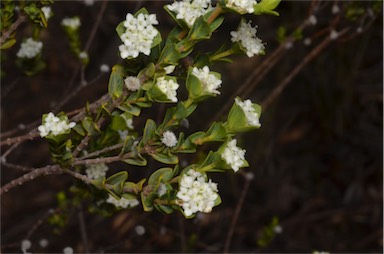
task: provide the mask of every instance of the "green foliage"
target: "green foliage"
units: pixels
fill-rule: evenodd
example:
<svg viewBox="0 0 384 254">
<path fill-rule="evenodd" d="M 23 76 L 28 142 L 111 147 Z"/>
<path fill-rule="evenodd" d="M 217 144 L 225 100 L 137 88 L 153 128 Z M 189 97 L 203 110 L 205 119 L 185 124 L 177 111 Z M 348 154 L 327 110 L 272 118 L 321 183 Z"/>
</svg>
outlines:
<svg viewBox="0 0 384 254">
<path fill-rule="evenodd" d="M 272 242 L 276 235 L 275 229 L 278 225 L 279 227 L 279 220 L 276 216 L 272 218 L 272 220 L 268 226 L 263 227 L 261 234 L 258 238 L 257 241 L 258 246 L 262 247 L 266 247 L 267 246 Z"/>
<path fill-rule="evenodd" d="M 190 28 L 183 20 L 177 19 L 174 13 L 165 8 L 177 24 L 163 42 L 160 32 L 152 42 L 150 55 L 125 59 L 122 64 L 113 65 L 108 82 L 108 94 L 111 99 L 105 100 L 94 109 L 87 105 L 84 114 L 75 126 L 62 135 L 47 135 L 47 139 L 55 162 L 67 168 L 73 168 L 80 173 L 84 171 L 82 158 L 88 159 L 94 162 L 106 163 L 118 161 L 125 162 L 114 174 L 108 177 L 101 176 L 90 180 L 84 175 L 78 178 L 87 183 L 91 183 L 91 187 L 83 183 L 75 185 L 73 193 L 77 198 L 77 202 L 85 198 L 93 199 L 89 210 L 107 215 L 113 212 L 113 205 L 102 202 L 110 195 L 118 200 L 124 198 L 135 202 L 140 199 L 144 212 L 155 209 L 168 215 L 177 209 L 189 219 L 196 215 L 185 215 L 178 196 L 181 177 L 191 169 L 203 175 L 198 181 L 208 181 L 207 173 L 216 172 L 224 172 L 231 167 L 222 159 L 222 153 L 235 134 L 254 130 L 259 127 L 250 125 L 242 108 L 235 103 L 230 112 L 226 122 L 213 122 L 207 131 L 192 130 L 187 137 L 180 127 L 198 107 L 198 103 L 218 95 L 208 89 L 206 84 L 193 74 L 193 67 L 201 68 L 212 65 L 219 61 L 230 62 L 232 55 L 245 54 L 239 43 L 222 43 L 220 47 L 212 52 L 194 52 L 196 44 L 210 39 L 214 31 L 218 30 L 223 22 L 226 11 L 237 12 L 224 7 L 219 3 L 223 9 L 217 7 L 198 18 Z M 159 123 L 147 118 L 143 129 L 135 129 L 132 123 L 136 118 L 145 114 L 144 108 L 150 108 L 159 103 L 172 103 L 156 84 L 159 78 L 175 82 L 181 86 L 185 85 L 189 97 L 185 100 L 179 99 L 175 105 L 168 108 Z M 149 158 L 167 166 L 156 169 L 150 168 L 152 172 L 148 179 L 142 179 L 135 183 L 128 179 L 129 164 L 145 168 Z M 79 28 L 63 27 L 69 39 L 71 50 L 79 56 L 81 47 Z M 274 10 L 281 1 L 273 0 L 264 0 L 255 6 L 255 14 L 278 14 Z M 202 155 L 198 162 L 179 169 L 180 153 L 198 153 Z M 138 90 L 126 87 L 125 80 L 128 76 L 137 77 L 141 85 Z M 163 134 L 168 131 L 174 131 L 179 134 L 170 147 L 166 145 Z M 198 151 L 200 146 L 215 141 L 216 149 L 202 153 Z M 123 21 L 117 25 L 116 32 L 120 36 L 126 32 Z M 252 103 L 253 110 L 260 116 L 262 107 Z M 206 74 L 215 76 L 214 80 L 221 80 L 221 74 L 211 71 Z M 170 65 L 178 67 L 172 74 L 167 74 L 166 70 Z M 220 196 L 215 194 L 214 207 L 222 202 Z M 133 15 L 149 14 L 143 7 Z M 29 7 L 28 11 L 31 16 L 38 14 L 36 9 Z M 85 151 L 83 157 L 77 154 L 79 147 Z M 81 64 L 85 67 L 89 59 L 84 57 Z M 248 166 L 248 162 L 244 159 L 242 167 Z M 68 120 L 63 113 L 62 118 Z M 57 217 L 56 224 L 60 221 Z M 211 207 L 205 211 L 210 211 Z"/>
</svg>

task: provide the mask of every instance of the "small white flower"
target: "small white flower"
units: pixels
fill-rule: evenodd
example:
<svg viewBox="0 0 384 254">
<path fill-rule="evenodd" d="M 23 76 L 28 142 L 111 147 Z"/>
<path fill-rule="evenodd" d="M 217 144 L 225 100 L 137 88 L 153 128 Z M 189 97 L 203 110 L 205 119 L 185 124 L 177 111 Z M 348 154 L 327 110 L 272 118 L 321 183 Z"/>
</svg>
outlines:
<svg viewBox="0 0 384 254">
<path fill-rule="evenodd" d="M 317 19 L 315 15 L 311 15 L 308 19 L 308 23 L 312 25 L 316 25 L 317 23 Z"/>
<path fill-rule="evenodd" d="M 73 254 L 74 252 L 73 248 L 69 246 L 67 248 L 66 246 L 63 250 L 63 253 L 66 254 Z"/>
<path fill-rule="evenodd" d="M 277 226 L 274 226 L 273 230 L 276 234 L 280 234 L 284 231 L 283 230 L 282 226 L 278 225 L 276 225 Z"/>
<path fill-rule="evenodd" d="M 339 13 L 340 9 L 338 5 L 336 4 L 335 3 L 332 7 L 332 14 L 336 14 Z"/>
<path fill-rule="evenodd" d="M 130 129 L 134 129 L 133 123 L 133 119 L 128 117 L 124 114 L 122 114 L 121 117 L 125 120 L 127 128 Z"/>
<path fill-rule="evenodd" d="M 336 30 L 332 30 L 330 34 L 330 39 L 332 40 L 336 40 L 337 39 L 339 35 L 337 31 Z"/>
<path fill-rule="evenodd" d="M 129 130 L 123 130 L 125 131 L 119 130 L 118 129 L 118 133 L 119 135 L 121 140 L 124 141 L 125 141 L 125 140 L 127 137 L 129 132 L 127 131 Z"/>
<path fill-rule="evenodd" d="M 160 183 L 159 188 L 158 186 L 157 193 L 159 197 L 160 197 L 166 193 L 167 191 L 167 189 L 165 185 L 166 184 Z"/>
<path fill-rule="evenodd" d="M 83 51 L 79 53 L 78 57 L 81 59 L 87 59 L 88 57 L 88 53 L 84 51 Z"/>
<path fill-rule="evenodd" d="M 161 77 L 156 80 L 156 84 L 160 90 L 164 93 L 169 100 L 173 102 L 177 102 L 178 101 L 177 96 L 177 92 L 175 91 L 179 88 L 179 84 L 174 81 L 171 79 L 167 80 L 163 77 Z"/>
<path fill-rule="evenodd" d="M 46 117 L 44 123 L 38 127 L 39 132 L 41 137 L 45 137 L 51 133 L 55 136 L 59 135 L 64 133 L 75 126 L 77 124 L 74 122 L 70 122 L 69 124 L 67 120 L 60 120 L 60 118 L 55 116 L 51 111 Z"/>
<path fill-rule="evenodd" d="M 192 74 L 196 76 L 201 82 L 203 85 L 205 91 L 211 94 L 220 94 L 220 92 L 216 89 L 220 88 L 222 81 L 215 76 L 214 74 L 210 74 L 210 70 L 208 66 L 204 66 L 201 70 L 195 67 L 192 70 Z"/>
<path fill-rule="evenodd" d="M 94 164 L 86 165 L 87 169 L 86 168 L 86 173 L 88 177 L 88 178 L 92 179 L 96 179 L 100 177 L 105 177 L 107 172 L 109 168 L 103 163 L 99 164 Z"/>
<path fill-rule="evenodd" d="M 304 39 L 303 43 L 305 44 L 303 45 L 309 46 L 312 42 L 313 41 L 309 38 L 305 38 L 307 39 Z"/>
<path fill-rule="evenodd" d="M 108 199 L 105 201 L 108 203 L 110 203 L 114 205 L 119 208 L 135 207 L 136 206 L 140 203 L 139 202 L 137 199 L 129 199 L 122 197 L 118 200 L 113 197 L 114 196 L 109 195 Z"/>
<path fill-rule="evenodd" d="M 187 173 L 183 174 L 179 184 L 179 190 L 176 195 L 178 199 L 177 202 L 183 209 L 185 215 L 190 216 L 197 212 L 202 212 L 207 213 L 211 212 L 216 200 L 218 197 L 218 193 L 217 184 L 212 182 L 211 180 L 207 181 L 205 176 L 201 173 L 191 169 Z"/>
<path fill-rule="evenodd" d="M 83 0 L 83 3 L 87 6 L 93 6 L 95 2 L 95 0 Z"/>
<path fill-rule="evenodd" d="M 26 251 L 31 248 L 32 244 L 30 240 L 22 240 L 21 245 L 21 249 L 23 253 L 24 254 L 30 254 L 30 253 Z"/>
<path fill-rule="evenodd" d="M 142 225 L 137 225 L 135 228 L 135 230 L 136 234 L 140 236 L 145 234 L 146 230 L 145 229 Z"/>
<path fill-rule="evenodd" d="M 140 79 L 136 78 L 138 77 L 132 76 L 127 76 L 129 77 L 125 78 L 124 82 L 126 86 L 129 91 L 136 91 L 140 89 L 141 85 Z"/>
<path fill-rule="evenodd" d="M 132 14 L 128 13 L 124 22 L 125 32 L 121 34 L 120 39 L 122 40 L 123 44 L 119 46 L 120 56 L 124 59 L 130 57 L 136 58 L 140 52 L 149 56 L 152 45 L 154 38 L 157 36 L 158 32 L 154 27 L 158 22 L 155 14 L 144 14 L 142 13 L 135 17 Z"/>
<path fill-rule="evenodd" d="M 22 58 L 27 58 L 31 59 L 35 57 L 39 54 L 40 54 L 43 46 L 43 43 L 40 41 L 36 41 L 31 38 L 28 38 L 25 42 L 21 43 L 21 47 L 17 53 L 17 57 Z"/>
<path fill-rule="evenodd" d="M 166 74 L 170 74 L 174 71 L 176 66 L 172 65 L 170 65 L 165 67 L 164 66 L 164 71 L 165 69 Z"/>
<path fill-rule="evenodd" d="M 236 172 L 238 171 L 240 167 L 244 164 L 245 160 L 245 152 L 247 151 L 236 146 L 237 141 L 238 140 L 234 139 L 227 143 L 227 144 L 224 150 L 221 155 L 221 158 Z"/>
<path fill-rule="evenodd" d="M 100 64 L 100 71 L 106 73 L 110 71 L 110 67 L 106 64 L 102 64 L 101 66 Z"/>
<path fill-rule="evenodd" d="M 46 20 L 48 21 L 49 18 L 52 17 L 52 11 L 50 6 L 45 6 L 41 8 L 41 10 L 43 13 Z"/>
<path fill-rule="evenodd" d="M 252 105 L 252 104 L 251 100 L 248 99 L 244 101 L 242 101 L 238 98 L 235 99 L 236 104 L 240 106 L 242 109 L 247 119 L 249 125 L 260 127 L 261 126 L 259 118 L 260 117 L 258 113 L 257 113 Z"/>
<path fill-rule="evenodd" d="M 257 30 L 257 26 L 253 27 L 251 25 L 251 21 L 247 23 L 243 20 L 242 20 L 238 29 L 235 31 L 230 32 L 232 39 L 231 37 L 232 42 L 239 42 L 246 50 L 246 54 L 250 57 L 263 53 L 265 48 L 262 42 L 256 35 Z"/>
<path fill-rule="evenodd" d="M 190 27 L 192 27 L 196 19 L 213 9 L 211 5 L 211 0 L 184 0 L 182 1 L 176 1 L 172 4 L 166 6 L 169 10 L 175 13 L 176 13 L 176 18 L 180 20 L 184 20 L 186 24 Z"/>
<path fill-rule="evenodd" d="M 44 248 L 47 247 L 49 243 L 47 239 L 43 238 L 42 238 L 39 242 L 40 247 Z"/>
<path fill-rule="evenodd" d="M 258 4 L 256 0 L 227 0 L 226 7 L 234 9 L 237 11 L 241 14 L 249 13 L 253 13 L 254 11 L 254 5 Z"/>
<path fill-rule="evenodd" d="M 175 134 L 171 131 L 165 131 L 161 139 L 162 143 L 168 147 L 172 147 L 176 146 L 176 145 L 178 141 Z"/>
<path fill-rule="evenodd" d="M 81 24 L 80 19 L 80 18 L 76 16 L 71 18 L 68 17 L 64 18 L 61 23 L 62 26 L 70 28 L 74 30 L 79 28 Z"/>
</svg>

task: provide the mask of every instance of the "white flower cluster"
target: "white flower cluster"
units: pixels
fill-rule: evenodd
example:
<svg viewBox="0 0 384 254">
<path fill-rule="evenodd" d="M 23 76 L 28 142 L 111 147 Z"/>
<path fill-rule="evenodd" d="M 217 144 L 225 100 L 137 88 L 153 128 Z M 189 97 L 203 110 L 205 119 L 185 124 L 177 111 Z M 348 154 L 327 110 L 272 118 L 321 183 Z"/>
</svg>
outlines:
<svg viewBox="0 0 384 254">
<path fill-rule="evenodd" d="M 70 28 L 74 30 L 79 28 L 81 24 L 80 19 L 79 17 L 75 16 L 76 17 L 69 18 L 67 17 L 62 20 L 61 24 L 62 26 Z"/>
<path fill-rule="evenodd" d="M 235 99 L 236 104 L 240 106 L 245 114 L 246 117 L 248 122 L 251 126 L 255 126 L 259 127 L 261 126 L 259 118 L 260 117 L 258 113 L 257 113 L 252 105 L 252 104 L 251 100 L 248 99 L 244 101 L 242 101 L 238 98 Z"/>
<path fill-rule="evenodd" d="M 227 143 L 227 144 L 222 154 L 221 155 L 222 159 L 236 172 L 238 171 L 240 167 L 244 164 L 245 158 L 245 152 L 247 151 L 236 146 L 238 140 L 234 139 Z"/>
<path fill-rule="evenodd" d="M 257 27 L 252 27 L 250 23 L 252 22 L 247 23 L 243 20 L 242 20 L 239 27 L 237 31 L 233 31 L 229 34 L 231 34 L 232 38 L 231 37 L 232 42 L 239 42 L 246 50 L 246 54 L 250 57 L 263 53 L 265 48 L 264 45 L 261 40 L 257 37 L 256 38 Z"/>
<path fill-rule="evenodd" d="M 99 163 L 101 164 L 92 164 L 85 166 L 87 167 L 86 172 L 88 178 L 92 179 L 96 179 L 100 177 L 105 177 L 107 172 L 109 168 L 103 163 Z"/>
<path fill-rule="evenodd" d="M 182 20 L 184 20 L 189 27 L 192 27 L 196 19 L 205 14 L 209 11 L 212 10 L 211 1 L 212 0 L 185 0 L 181 1 L 176 1 L 172 4 L 167 6 L 168 9 L 173 12 L 176 13 L 176 18 Z"/>
<path fill-rule="evenodd" d="M 192 73 L 194 75 L 200 80 L 204 87 L 205 91 L 211 94 L 220 94 L 220 92 L 216 89 L 220 88 L 222 81 L 212 74 L 210 74 L 210 70 L 208 66 L 204 66 L 201 70 L 195 67 L 193 68 Z"/>
<path fill-rule="evenodd" d="M 75 122 L 67 123 L 67 120 L 60 120 L 58 116 L 57 118 L 51 111 L 46 117 L 44 123 L 38 127 L 39 132 L 41 137 L 45 137 L 51 133 L 55 136 L 61 134 L 65 133 L 68 130 L 74 127 L 76 124 Z"/>
<path fill-rule="evenodd" d="M 178 101 L 177 96 L 177 92 L 175 91 L 179 88 L 179 84 L 174 81 L 171 79 L 167 80 L 163 77 L 159 77 L 158 79 L 157 77 L 156 83 L 157 87 L 165 94 L 167 98 L 173 102 L 177 102 Z"/>
<path fill-rule="evenodd" d="M 253 13 L 254 11 L 254 5 L 258 3 L 257 2 L 256 0 L 227 0 L 226 7 L 231 8 L 237 11 L 242 14 L 247 13 Z"/>
<path fill-rule="evenodd" d="M 135 91 L 139 90 L 141 86 L 141 82 L 140 81 L 137 77 L 133 76 L 127 76 L 129 77 L 125 78 L 124 82 L 126 86 L 129 91 Z"/>
<path fill-rule="evenodd" d="M 50 6 L 45 6 L 41 8 L 41 12 L 42 11 L 44 15 L 46 20 L 48 21 L 49 18 L 52 17 L 53 14 Z"/>
<path fill-rule="evenodd" d="M 165 131 L 161 139 L 162 143 L 168 147 L 172 147 L 176 146 L 176 145 L 178 141 L 175 134 L 171 131 Z"/>
<path fill-rule="evenodd" d="M 28 38 L 25 42 L 21 43 L 21 47 L 17 53 L 17 57 L 22 58 L 29 58 L 29 59 L 33 58 L 38 55 L 41 51 L 43 46 L 43 43 L 39 41 L 36 41 L 31 38 Z"/>
<path fill-rule="evenodd" d="M 158 24 L 155 14 L 145 14 L 141 13 L 135 18 L 132 14 L 128 13 L 124 22 L 124 26 L 126 30 L 120 37 L 124 44 L 119 46 L 120 54 L 123 59 L 130 57 L 135 58 L 141 53 L 149 56 L 151 47 L 152 47 L 153 39 L 157 36 L 158 32 L 153 25 Z"/>
<path fill-rule="evenodd" d="M 140 203 L 139 202 L 137 199 L 129 199 L 122 197 L 118 200 L 111 195 L 109 195 L 108 200 L 107 198 L 106 202 L 114 205 L 119 208 L 135 207 L 136 206 Z"/>
<path fill-rule="evenodd" d="M 207 182 L 203 174 L 192 169 L 185 174 L 183 174 L 180 183 L 179 191 L 177 193 L 177 198 L 180 199 L 176 202 L 183 208 L 185 216 L 189 216 L 197 212 L 202 212 L 207 213 L 211 212 L 216 200 L 218 197 L 218 193 L 217 184 L 210 181 Z"/>
</svg>

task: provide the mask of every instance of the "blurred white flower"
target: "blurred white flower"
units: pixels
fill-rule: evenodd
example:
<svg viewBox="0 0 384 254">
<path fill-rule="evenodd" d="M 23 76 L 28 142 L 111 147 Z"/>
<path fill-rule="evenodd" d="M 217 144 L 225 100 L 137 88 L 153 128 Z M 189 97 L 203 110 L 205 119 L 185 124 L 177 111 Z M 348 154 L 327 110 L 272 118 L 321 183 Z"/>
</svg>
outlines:
<svg viewBox="0 0 384 254">
<path fill-rule="evenodd" d="M 160 77 L 156 79 L 156 84 L 161 91 L 166 95 L 167 99 L 173 102 L 177 102 L 178 101 L 177 96 L 177 92 L 175 91 L 179 88 L 179 84 L 174 81 L 171 79 L 166 80 L 164 77 Z"/>
<path fill-rule="evenodd" d="M 235 99 L 236 104 L 240 106 L 242 109 L 247 119 L 249 125 L 260 127 L 261 126 L 259 118 L 260 117 L 258 113 L 255 110 L 252 104 L 252 101 L 248 99 L 244 101 L 242 101 L 238 98 Z"/>
<path fill-rule="evenodd" d="M 40 55 L 43 45 L 44 44 L 40 41 L 36 41 L 32 39 L 34 38 L 28 38 L 27 40 L 20 44 L 22 45 L 17 53 L 17 57 L 22 58 L 26 58 L 30 59 L 36 57 L 39 53 Z"/>
<path fill-rule="evenodd" d="M 256 0 L 227 0 L 226 3 L 226 7 L 231 8 L 235 10 L 241 14 L 249 13 L 253 13 L 254 11 L 254 5 L 258 4 Z"/>
<path fill-rule="evenodd" d="M 154 38 L 157 36 L 158 32 L 154 27 L 158 22 L 155 14 L 145 14 L 141 13 L 136 17 L 129 13 L 128 13 L 124 22 L 125 32 L 121 34 L 120 39 L 122 40 L 123 44 L 119 46 L 120 56 L 124 59 L 131 57 L 135 58 L 141 53 L 149 56 L 150 52 Z"/>
<path fill-rule="evenodd" d="M 80 19 L 79 17 L 75 16 L 76 17 L 68 18 L 70 17 L 66 17 L 62 20 L 61 24 L 62 26 L 70 28 L 74 30 L 79 28 L 81 24 Z"/>
<path fill-rule="evenodd" d="M 208 11 L 212 10 L 211 1 L 212 0 L 184 0 L 182 1 L 176 1 L 172 4 L 166 6 L 169 10 L 175 13 L 176 13 L 176 19 L 183 20 L 184 20 L 186 24 L 190 27 L 192 27 L 197 18 L 207 13 Z"/>
<path fill-rule="evenodd" d="M 94 164 L 86 165 L 86 173 L 88 177 L 88 178 L 92 179 L 96 179 L 100 177 L 105 177 L 107 172 L 109 168 L 103 163 L 99 163 L 101 164 Z"/>
<path fill-rule="evenodd" d="M 176 145 L 178 141 L 175 135 L 172 131 L 165 131 L 163 134 L 163 135 L 161 139 L 162 143 L 168 147 L 172 147 L 176 146 Z"/>
<path fill-rule="evenodd" d="M 238 140 L 234 139 L 227 143 L 227 144 L 224 150 L 221 155 L 221 158 L 236 172 L 238 171 L 240 167 L 244 164 L 245 160 L 245 156 L 246 150 L 240 148 L 236 146 Z"/>
<path fill-rule="evenodd" d="M 230 32 L 232 39 L 231 37 L 232 42 L 238 42 L 245 48 L 247 56 L 250 57 L 260 54 L 264 53 L 264 49 L 265 49 L 264 45 L 260 39 L 256 36 L 257 30 L 257 26 L 253 27 L 251 25 L 251 21 L 247 23 L 242 19 L 239 28 L 235 31 Z"/>
<path fill-rule="evenodd" d="M 210 74 L 210 70 L 208 66 L 205 66 L 201 69 L 194 67 L 192 70 L 192 74 L 196 76 L 201 82 L 205 91 L 211 94 L 220 94 L 220 92 L 216 89 L 220 88 L 222 81 L 215 76 L 214 74 Z"/>
</svg>

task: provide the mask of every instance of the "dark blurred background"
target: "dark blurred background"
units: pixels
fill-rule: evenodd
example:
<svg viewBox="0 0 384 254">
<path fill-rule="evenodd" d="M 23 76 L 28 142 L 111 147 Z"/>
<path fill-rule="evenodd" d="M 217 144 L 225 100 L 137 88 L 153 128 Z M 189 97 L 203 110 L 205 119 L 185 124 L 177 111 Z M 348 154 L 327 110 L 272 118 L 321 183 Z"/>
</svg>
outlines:
<svg viewBox="0 0 384 254">
<path fill-rule="evenodd" d="M 122 211 L 108 218 L 86 212 L 86 202 L 69 214 L 68 224 L 57 235 L 46 221 L 49 211 L 57 208 L 56 194 L 73 184 L 73 179 L 66 175 L 42 177 L 12 190 L 1 197 L 1 244 L 3 253 L 19 253 L 22 240 L 28 237 L 32 243 L 31 252 L 60 253 L 65 246 L 70 246 L 77 252 L 103 253 L 154 252 L 298 252 L 326 251 L 333 253 L 382 253 L 383 245 L 383 56 L 383 26 L 382 11 L 373 13 L 372 9 L 379 1 L 283 1 L 277 9 L 281 16 L 245 16 L 258 26 L 258 35 L 266 44 L 266 55 L 253 57 L 237 56 L 232 64 L 220 63 L 210 68 L 221 73 L 223 81 L 220 96 L 202 103 L 190 119 L 190 130 L 205 130 L 213 120 L 224 120 L 235 94 L 261 104 L 264 108 L 261 119 L 262 129 L 238 136 L 239 145 L 247 150 L 246 157 L 251 166 L 240 171 L 253 173 L 254 179 L 249 182 L 240 173 L 210 174 L 218 186 L 223 202 L 209 214 L 202 214 L 188 221 L 178 211 L 168 216 L 156 212 L 144 213 L 141 207 Z M 78 65 L 76 58 L 69 53 L 69 46 L 60 24 L 63 17 L 79 15 L 82 23 L 81 38 L 84 46 L 101 10 L 105 6 L 101 22 L 89 51 L 90 63 L 85 72 L 86 79 L 91 80 L 99 75 L 99 65 L 104 64 L 112 65 L 121 61 L 118 56 L 119 39 L 115 31 L 116 25 L 125 19 L 126 12 L 134 12 L 143 6 L 158 17 L 163 39 L 174 25 L 162 7 L 167 1 L 110 1 L 106 4 L 100 0 L 89 6 L 82 1 L 57 1 L 51 6 L 54 13 L 41 37 L 44 43 L 43 56 L 48 68 L 33 77 L 26 77 L 15 67 L 12 56 L 16 54 L 19 43 L 7 52 L 7 61 L 2 63 L 6 76 L 2 79 L 1 90 L 7 94 L 1 98 L 1 127 L 3 133 L 19 128 L 39 119 L 43 113 L 49 112 L 70 91 L 78 86 L 79 75 L 75 76 L 74 86 L 68 87 Z M 51 163 L 47 144 L 38 139 L 24 143 L 8 157 L 8 161 L 31 167 L 39 167 Z M 84 106 L 88 100 L 92 102 L 107 92 L 108 73 L 73 98 L 61 109 L 68 112 Z M 240 20 L 238 15 L 228 14 L 222 28 L 214 34 L 212 42 L 198 46 L 203 50 L 212 50 L 229 38 L 229 32 L 235 30 Z M 296 33 L 296 40 L 288 44 L 278 42 L 277 31 L 287 30 L 287 35 L 294 33 L 296 27 L 304 23 L 312 12 L 318 22 Z M 133 121 L 138 126 L 145 122 L 145 117 L 161 118 L 165 108 L 158 107 L 144 112 L 142 117 Z M 24 173 L 2 166 L 2 186 Z M 335 25 L 335 31 L 349 30 L 337 39 L 314 51 L 330 34 L 329 27 Z M 354 20 L 345 18 L 347 11 L 352 5 L 364 12 Z M 17 31 L 17 38 L 31 35 L 31 28 L 25 24 Z M 43 237 L 50 242 L 46 248 L 41 248 L 38 243 Z M 142 236 L 136 232 L 138 224 L 146 229 Z M 279 227 L 270 227 L 274 217 L 279 219 Z M 331 14 L 335 4 L 340 8 L 339 13 Z M 186 162 L 191 163 L 196 157 L 186 157 Z M 232 227 L 236 210 L 240 213 Z M 142 173 L 132 172 L 135 177 L 142 177 Z M 230 246 L 227 236 L 232 229 Z M 10 147 L 2 146 L 2 154 Z M 203 147 L 201 153 L 208 151 L 208 147 Z M 303 42 L 311 37 L 311 44 Z M 129 167 L 117 163 L 115 167 Z M 238 203 L 243 194 L 244 203 Z M 356 32 L 359 27 L 363 28 L 361 33 Z"/>
</svg>

